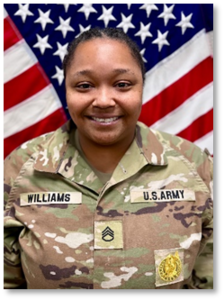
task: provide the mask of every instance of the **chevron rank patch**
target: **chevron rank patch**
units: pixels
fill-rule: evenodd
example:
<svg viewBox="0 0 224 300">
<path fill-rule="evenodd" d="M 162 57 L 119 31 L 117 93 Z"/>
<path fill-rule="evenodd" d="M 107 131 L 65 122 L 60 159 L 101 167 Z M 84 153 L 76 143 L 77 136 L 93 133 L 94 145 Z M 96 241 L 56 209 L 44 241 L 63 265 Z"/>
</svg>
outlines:
<svg viewBox="0 0 224 300">
<path fill-rule="evenodd" d="M 94 226 L 94 248 L 97 249 L 123 249 L 123 225 L 121 220 L 116 220 L 112 221 L 95 221 Z"/>
</svg>

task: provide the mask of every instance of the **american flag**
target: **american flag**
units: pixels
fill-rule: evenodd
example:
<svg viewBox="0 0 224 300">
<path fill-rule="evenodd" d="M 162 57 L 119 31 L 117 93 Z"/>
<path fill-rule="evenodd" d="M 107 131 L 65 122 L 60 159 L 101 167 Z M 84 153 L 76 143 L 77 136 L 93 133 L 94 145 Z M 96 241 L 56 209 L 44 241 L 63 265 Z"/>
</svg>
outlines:
<svg viewBox="0 0 224 300">
<path fill-rule="evenodd" d="M 213 4 L 207 4 L 4 4 L 4 156 L 27 140 L 56 129 L 70 118 L 66 105 L 64 82 L 62 67 L 62 61 L 70 41 L 84 31 L 94 27 L 115 27 L 120 28 L 132 38 L 139 46 L 147 70 L 143 96 L 143 105 L 140 120 L 152 128 L 178 135 L 193 142 L 202 148 L 206 148 L 213 154 Z"/>
</svg>

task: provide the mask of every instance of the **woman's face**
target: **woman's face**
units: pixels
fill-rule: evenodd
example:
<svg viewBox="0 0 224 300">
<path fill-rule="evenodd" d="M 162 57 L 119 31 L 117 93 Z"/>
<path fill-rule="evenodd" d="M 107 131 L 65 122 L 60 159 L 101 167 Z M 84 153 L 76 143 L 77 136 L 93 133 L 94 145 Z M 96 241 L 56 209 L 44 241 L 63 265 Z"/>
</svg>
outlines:
<svg viewBox="0 0 224 300">
<path fill-rule="evenodd" d="M 101 145 L 112 145 L 131 142 L 134 138 L 135 126 L 141 110 L 143 82 L 141 70 L 137 63 L 131 54 L 127 44 L 107 38 L 97 38 L 92 40 L 81 43 L 76 49 L 71 65 L 67 68 L 65 86 L 66 84 L 66 95 L 68 108 L 71 116 L 78 129 L 81 142 L 86 141 Z"/>
</svg>

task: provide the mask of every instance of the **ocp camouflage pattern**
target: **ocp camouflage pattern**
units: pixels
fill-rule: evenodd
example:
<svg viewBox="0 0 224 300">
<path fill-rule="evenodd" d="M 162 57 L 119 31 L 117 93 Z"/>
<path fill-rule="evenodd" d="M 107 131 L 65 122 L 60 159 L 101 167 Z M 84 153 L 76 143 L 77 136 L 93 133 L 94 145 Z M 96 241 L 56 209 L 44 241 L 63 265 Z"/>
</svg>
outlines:
<svg viewBox="0 0 224 300">
<path fill-rule="evenodd" d="M 141 123 L 136 124 L 136 138 L 114 171 L 110 180 L 104 186 L 87 163 L 80 155 L 74 144 L 76 126 L 70 121 L 56 131 L 34 139 L 22 145 L 8 156 L 5 161 L 5 191 L 4 244 L 5 288 L 50 289 L 196 289 L 211 289 L 213 280 L 212 245 L 213 212 L 212 185 L 212 158 L 207 151 L 203 151 L 193 144 L 176 136 L 149 129 Z M 170 270 L 175 261 L 176 254 L 180 268 L 178 277 L 171 274 L 167 281 L 163 280 L 157 271 L 162 262 Z M 77 198 L 76 203 L 68 202 Z"/>
</svg>

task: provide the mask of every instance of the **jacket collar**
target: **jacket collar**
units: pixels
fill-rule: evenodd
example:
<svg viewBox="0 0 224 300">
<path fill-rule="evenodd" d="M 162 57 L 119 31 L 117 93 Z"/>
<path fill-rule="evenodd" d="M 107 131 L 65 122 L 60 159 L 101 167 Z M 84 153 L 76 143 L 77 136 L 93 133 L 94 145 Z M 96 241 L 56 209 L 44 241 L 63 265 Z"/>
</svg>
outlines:
<svg viewBox="0 0 224 300">
<path fill-rule="evenodd" d="M 154 165 L 160 166 L 167 165 L 168 163 L 164 146 L 163 145 L 159 140 L 153 130 L 149 128 L 145 125 L 142 123 L 138 122 L 136 128 L 136 141 L 138 145 L 149 164 Z"/>
<path fill-rule="evenodd" d="M 34 166 L 34 169 L 43 172 L 54 173 L 58 173 L 59 169 L 63 166 L 63 167 L 67 173 L 73 165 L 71 172 L 75 171 L 74 170 L 74 166 L 79 155 L 78 150 L 74 146 L 73 139 L 76 126 L 70 119 L 68 122 L 51 134 L 49 134 L 49 137 L 46 142 L 41 145 L 41 149 L 37 155 Z M 145 125 L 142 123 L 138 122 L 136 126 L 136 138 L 134 142 L 139 149 L 139 153 L 143 154 L 145 160 L 145 164 L 150 164 L 156 166 L 163 166 L 167 165 L 167 159 L 166 155 L 165 150 L 161 142 L 157 138 L 155 133 Z M 132 144 L 130 148 L 127 151 L 127 154 L 130 149 L 134 149 Z M 86 167 L 85 162 L 83 162 L 85 168 Z"/>
</svg>

